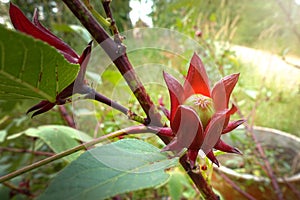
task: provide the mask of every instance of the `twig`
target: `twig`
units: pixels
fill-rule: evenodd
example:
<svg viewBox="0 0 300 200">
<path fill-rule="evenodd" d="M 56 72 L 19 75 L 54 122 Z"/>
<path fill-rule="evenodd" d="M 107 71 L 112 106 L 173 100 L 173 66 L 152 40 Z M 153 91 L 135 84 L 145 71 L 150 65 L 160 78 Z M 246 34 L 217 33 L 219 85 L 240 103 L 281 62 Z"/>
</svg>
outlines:
<svg viewBox="0 0 300 200">
<path fill-rule="evenodd" d="M 244 124 L 245 127 L 248 132 L 250 133 L 253 140 L 260 155 L 260 156 L 264 162 L 265 167 L 267 174 L 270 179 L 276 195 L 279 200 L 283 200 L 283 194 L 280 188 L 276 177 L 268 159 L 265 154 L 264 150 L 254 133 L 253 134 L 254 118 L 255 112 L 252 112 L 252 121 L 250 125 L 246 122 Z M 241 111 L 238 105 L 236 103 L 236 105 L 238 109 L 238 113 L 240 116 L 240 117 L 244 118 L 244 116 Z M 254 110 L 257 108 L 258 104 L 258 102 L 257 101 L 253 109 Z M 233 97 L 234 101 L 236 101 L 235 97 L 234 99 Z"/>
<path fill-rule="evenodd" d="M 111 23 L 110 28 L 114 36 L 114 38 L 115 42 L 120 43 L 122 43 L 122 38 L 119 33 L 118 28 L 116 25 L 116 23 L 114 19 L 111 11 L 110 4 L 112 0 L 102 0 L 102 4 L 105 11 L 106 15 L 110 20 Z"/>
<path fill-rule="evenodd" d="M 30 153 L 35 155 L 44 156 L 53 156 L 54 154 L 55 153 L 48 152 L 38 151 L 34 151 L 26 149 L 11 148 L 9 147 L 0 147 L 0 152 L 5 151 L 7 151 L 17 153 Z"/>
<path fill-rule="evenodd" d="M 84 97 L 87 99 L 93 99 L 100 102 L 105 104 L 121 112 L 126 115 L 129 119 L 136 121 L 145 125 L 148 123 L 147 120 L 140 116 L 136 114 L 127 108 L 123 106 L 117 102 L 112 100 L 105 96 L 92 89 L 93 90 Z"/>
<path fill-rule="evenodd" d="M 257 138 L 253 131 L 254 122 L 254 118 L 255 112 L 253 112 L 253 115 L 250 127 L 249 126 L 247 123 L 244 124 L 246 128 L 250 134 L 256 145 L 256 149 L 257 149 L 260 155 L 260 156 L 264 162 L 265 167 L 268 175 L 271 180 L 272 185 L 274 189 L 278 199 L 281 200 L 283 200 L 283 194 L 279 186 L 277 179 L 268 159 L 263 148 Z M 256 103 L 254 110 L 255 108 L 256 110 L 257 105 Z"/>
<path fill-rule="evenodd" d="M 236 184 L 227 176 L 222 172 L 219 169 L 218 171 L 219 175 L 237 191 L 245 197 L 250 200 L 256 200 L 256 198 L 255 198 L 251 195 L 243 190 Z"/>
<path fill-rule="evenodd" d="M 148 132 L 148 129 L 144 126 L 135 126 L 131 127 L 125 128 L 109 134 L 102 136 L 91 141 L 84 143 L 72 148 L 60 153 L 56 154 L 52 156 L 39 161 L 32 164 L 24 167 L 9 174 L 0 177 L 0 183 L 4 182 L 20 175 L 27 172 L 45 165 L 49 163 L 69 155 L 81 150 L 85 149 L 103 141 L 107 139 L 113 138 L 121 135 L 135 133 L 139 133 Z"/>
<path fill-rule="evenodd" d="M 295 64 L 291 62 L 287 61 L 285 56 L 282 56 L 282 60 L 287 64 L 298 69 L 300 69 L 300 65 Z"/>
<path fill-rule="evenodd" d="M 59 105 L 59 107 L 58 105 L 59 111 L 61 115 L 61 116 L 68 125 L 68 126 L 73 128 L 76 129 L 75 121 L 74 120 L 68 113 L 64 105 Z"/>
<path fill-rule="evenodd" d="M 98 21 L 99 22 L 104 26 L 109 27 L 111 26 L 111 23 L 108 21 L 97 12 L 90 3 L 89 0 L 83 0 L 83 1 L 85 5 L 93 15 Z"/>
<path fill-rule="evenodd" d="M 33 198 L 34 196 L 29 190 L 25 188 L 25 189 L 20 188 L 16 186 L 11 183 L 7 182 L 4 182 L 3 185 L 4 185 L 12 190 L 16 192 L 27 196 Z"/>
<path fill-rule="evenodd" d="M 297 198 L 295 199 L 300 199 L 300 192 L 291 182 L 287 181 L 284 179 L 285 182 L 288 186 L 293 192 L 296 196 Z"/>
</svg>

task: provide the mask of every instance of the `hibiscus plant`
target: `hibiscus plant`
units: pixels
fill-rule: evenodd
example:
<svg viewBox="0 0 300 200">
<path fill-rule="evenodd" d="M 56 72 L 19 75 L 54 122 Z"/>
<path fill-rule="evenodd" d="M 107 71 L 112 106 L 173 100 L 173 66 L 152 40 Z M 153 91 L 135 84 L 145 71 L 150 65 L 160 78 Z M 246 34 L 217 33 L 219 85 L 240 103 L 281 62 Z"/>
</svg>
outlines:
<svg viewBox="0 0 300 200">
<path fill-rule="evenodd" d="M 230 101 L 231 94 L 238 81 L 239 74 L 231 74 L 216 82 L 212 88 L 205 66 L 197 53 L 191 54 L 188 71 L 182 83 L 167 72 L 162 72 L 161 76 L 164 80 L 169 94 L 170 108 L 165 107 L 161 100 L 159 109 L 151 99 L 129 60 L 126 53 L 126 49 L 113 19 L 110 7 L 110 1 L 102 1 L 107 18 L 96 13 L 87 1 L 76 0 L 72 1 L 64 0 L 66 5 L 92 36 L 94 41 L 100 45 L 107 54 L 123 76 L 146 116 L 138 116 L 135 112 L 98 92 L 87 83 L 85 76 L 92 50 L 92 41 L 86 45 L 80 56 L 67 44 L 40 23 L 36 10 L 31 23 L 16 5 L 10 4 L 9 15 L 15 31 L 1 28 L 0 55 L 0 78 L 9 80 L 2 83 L 11 89 L 4 92 L 2 96 L 25 98 L 24 90 L 28 90 L 27 97 L 40 99 L 39 103 L 28 109 L 27 113 L 33 112 L 32 117 L 38 118 L 40 114 L 46 115 L 53 107 L 66 104 L 74 100 L 74 95 L 79 95 L 79 99 L 86 101 L 94 100 L 116 109 L 138 124 L 108 134 L 95 139 L 89 138 L 83 139 L 86 134 L 74 128 L 62 126 L 41 126 L 37 128 L 32 128 L 21 133 L 37 137 L 42 139 L 55 133 L 66 135 L 72 140 L 80 140 L 80 144 L 72 146 L 65 150 L 54 150 L 54 155 L 0 177 L 0 181 L 7 184 L 13 178 L 61 158 L 66 158 L 69 163 L 64 169 L 55 176 L 46 190 L 38 197 L 42 199 L 84 199 L 105 199 L 122 193 L 164 184 L 169 179 L 166 170 L 180 164 L 184 169 L 204 198 L 209 199 L 219 199 L 208 182 L 199 171 L 197 162 L 206 157 L 217 166 L 221 165 L 214 154 L 215 150 L 231 153 L 242 154 L 237 148 L 225 143 L 222 139 L 222 135 L 231 131 L 243 123 L 243 119 L 230 121 L 230 117 L 237 111 L 237 107 Z M 140 140 L 126 138 L 129 134 L 150 133 L 155 134 L 164 142 L 165 146 L 159 148 Z M 21 46 L 20 53 L 11 51 L 9 41 L 21 41 L 13 44 Z M 115 142 L 103 143 L 108 139 L 126 137 Z M 114 37 L 110 36 L 102 26 L 108 25 Z M 31 57 L 31 51 L 37 51 L 40 57 Z M 14 57 L 22 63 L 7 60 Z M 65 156 L 75 155 L 78 151 L 82 152 L 72 158 Z M 167 118 L 167 122 L 162 120 L 162 113 Z M 55 55 L 60 59 L 51 59 Z M 6 43 L 3 37 L 8 37 Z"/>
</svg>

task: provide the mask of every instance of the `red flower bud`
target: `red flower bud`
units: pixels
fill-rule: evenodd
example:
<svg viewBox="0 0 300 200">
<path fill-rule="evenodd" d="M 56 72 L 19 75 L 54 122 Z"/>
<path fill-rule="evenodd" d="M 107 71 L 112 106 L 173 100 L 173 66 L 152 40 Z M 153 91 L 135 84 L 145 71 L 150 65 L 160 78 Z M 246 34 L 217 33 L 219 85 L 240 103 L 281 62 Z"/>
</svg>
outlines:
<svg viewBox="0 0 300 200">
<path fill-rule="evenodd" d="M 172 76 L 164 72 L 164 77 L 169 91 L 171 103 L 170 116 L 170 124 L 175 137 L 163 150 L 169 150 L 180 151 L 187 147 L 188 151 L 188 157 L 191 167 L 193 167 L 200 149 L 204 152 L 211 161 L 217 165 L 219 164 L 213 153 L 212 149 L 215 148 L 223 151 L 240 154 L 239 150 L 224 143 L 220 138 L 222 133 L 226 133 L 232 130 L 245 121 L 243 120 L 229 122 L 230 116 L 235 113 L 237 109 L 234 105 L 229 110 L 228 105 L 230 96 L 238 80 L 239 74 L 233 74 L 225 77 L 216 83 L 212 90 L 210 89 L 208 76 L 201 60 L 195 53 L 191 60 L 189 70 L 183 86 Z"/>
</svg>

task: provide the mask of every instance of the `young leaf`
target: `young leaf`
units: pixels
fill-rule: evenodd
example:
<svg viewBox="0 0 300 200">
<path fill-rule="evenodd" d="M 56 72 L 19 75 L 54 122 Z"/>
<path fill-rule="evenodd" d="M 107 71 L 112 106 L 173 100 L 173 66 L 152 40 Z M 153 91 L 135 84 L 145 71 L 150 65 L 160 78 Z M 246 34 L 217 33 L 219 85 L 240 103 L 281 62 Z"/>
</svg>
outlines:
<svg viewBox="0 0 300 200">
<path fill-rule="evenodd" d="M 0 25 L 0 98 L 3 99 L 30 98 L 41 99 L 46 99 L 54 103 L 56 95 L 73 82 L 75 79 L 79 70 L 79 65 L 72 64 L 66 61 L 62 55 L 55 49 L 44 42 L 14 31 L 6 29 Z"/>
<path fill-rule="evenodd" d="M 70 199 L 74 200 L 89 199 L 105 199 L 122 193 L 147 188 L 163 184 L 167 181 L 169 175 L 164 172 L 165 169 L 171 167 L 177 162 L 176 158 L 171 159 L 167 157 L 167 154 L 163 153 L 157 148 L 149 144 L 139 140 L 133 139 L 124 139 L 116 142 L 98 147 L 84 153 L 77 159 L 60 172 L 50 184 L 47 190 L 41 195 L 39 199 L 47 200 L 48 199 Z"/>
</svg>

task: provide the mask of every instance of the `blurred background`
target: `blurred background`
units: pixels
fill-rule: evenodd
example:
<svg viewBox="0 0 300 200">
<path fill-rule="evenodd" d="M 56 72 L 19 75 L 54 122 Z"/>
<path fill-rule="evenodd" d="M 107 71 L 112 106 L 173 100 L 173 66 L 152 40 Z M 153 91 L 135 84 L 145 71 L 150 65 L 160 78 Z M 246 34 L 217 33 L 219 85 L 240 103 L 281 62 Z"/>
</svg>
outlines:
<svg viewBox="0 0 300 200">
<path fill-rule="evenodd" d="M 144 28 L 163 28 L 183 34 L 188 39 L 173 39 L 173 43 L 168 46 L 179 46 L 184 49 L 183 56 L 179 56 L 171 52 L 146 49 L 128 52 L 129 57 L 134 66 L 143 66 L 143 63 L 157 63 L 182 74 L 186 73 L 189 59 L 194 51 L 200 54 L 213 81 L 223 76 L 233 73 L 240 72 L 240 79 L 233 93 L 233 101 L 239 106 L 241 113 L 233 118 L 245 117 L 248 124 L 272 128 L 287 132 L 300 138 L 300 128 L 299 124 L 300 110 L 300 0 L 241 0 L 237 1 L 223 0 L 113 0 L 111 4 L 114 16 L 121 34 L 129 36 L 124 42 L 130 50 L 132 40 L 147 42 L 159 41 L 170 35 L 156 34 L 145 34 Z M 28 18 L 32 18 L 34 8 L 38 8 L 41 22 L 71 46 L 80 54 L 88 42 L 92 39 L 89 34 L 61 1 L 53 0 L 49 1 L 39 0 L 16 0 L 11 1 L 19 6 Z M 32 139 L 22 138 L 8 143 L 4 138 L 9 135 L 33 127 L 44 124 L 66 124 L 58 112 L 49 112 L 33 119 L 25 115 L 26 109 L 35 104 L 38 100 L 25 100 L 18 99 L 8 101 L 0 99 L 0 142 L 11 147 L 25 149 L 32 147 Z M 101 129 L 96 133 L 88 129 L 84 130 L 94 137 L 116 130 L 121 126 L 131 125 L 126 118 L 106 107 L 97 105 L 97 114 L 78 109 L 75 114 L 81 115 L 80 124 L 90 123 L 89 114 L 97 118 L 96 123 Z M 126 86 L 115 68 L 108 65 L 100 75 L 93 71 L 88 72 L 88 77 L 107 96 L 112 96 L 111 91 L 119 87 L 126 90 Z M 186 177 L 176 169 L 171 183 L 154 191 L 146 190 L 132 194 L 125 195 L 123 199 L 150 195 L 167 195 L 174 189 L 173 182 L 180 178 L 184 193 L 183 199 L 196 198 L 196 194 Z M 12 158 L 10 152 L 1 156 L 0 160 L 6 170 L 13 170 L 26 163 L 26 158 L 17 156 Z M 159 98 L 163 97 L 168 108 L 168 94 L 166 88 L 159 85 L 147 86 L 153 99 L 157 103 Z M 0 0 L 0 24 L 12 29 L 8 14 L 9 0 Z M 46 168 L 34 175 L 45 179 L 40 179 L 35 189 L 37 193 L 49 181 L 46 177 L 47 171 L 53 172 L 55 167 L 60 168 L 65 164 L 61 162 L 57 162 L 53 168 Z M 123 103 L 142 113 L 133 97 Z M 101 1 L 89 1 L 99 13 L 104 14 Z M 90 65 L 101 65 L 101 57 L 95 55 Z M 198 45 L 189 45 L 186 41 L 194 41 Z M 71 113 L 73 108 L 69 105 L 67 109 Z M 14 165 L 10 165 L 11 159 L 14 159 Z"/>
<path fill-rule="evenodd" d="M 237 100 L 241 101 L 240 105 L 246 115 L 250 113 L 255 106 L 256 111 L 255 124 L 280 129 L 300 136 L 298 121 L 299 114 L 299 90 L 300 84 L 299 67 L 300 47 L 300 4 L 298 0 L 255 0 L 250 3 L 245 0 L 235 2 L 223 0 L 217 1 L 199 1 L 177 0 L 167 1 L 133 0 L 129 1 L 113 0 L 112 7 L 117 24 L 121 32 L 130 30 L 139 27 L 160 27 L 180 32 L 198 42 L 206 52 L 205 59 L 210 60 L 225 74 L 233 72 L 241 72 L 239 85 L 242 92 L 236 90 Z M 40 18 L 42 23 L 74 48 L 77 52 L 81 52 L 91 36 L 82 28 L 79 22 L 65 6 L 61 1 L 45 1 L 17 0 L 13 2 L 19 6 L 30 19 L 34 9 L 38 7 Z M 11 27 L 8 15 L 9 0 L 0 0 L 0 23 Z M 97 1 L 91 1 L 95 9 L 103 13 L 101 2 Z M 179 62 L 172 62 L 174 68 L 185 68 L 186 66 Z M 168 55 L 164 55 L 161 59 L 173 59 Z M 82 37 L 81 41 L 78 37 Z"/>
</svg>

